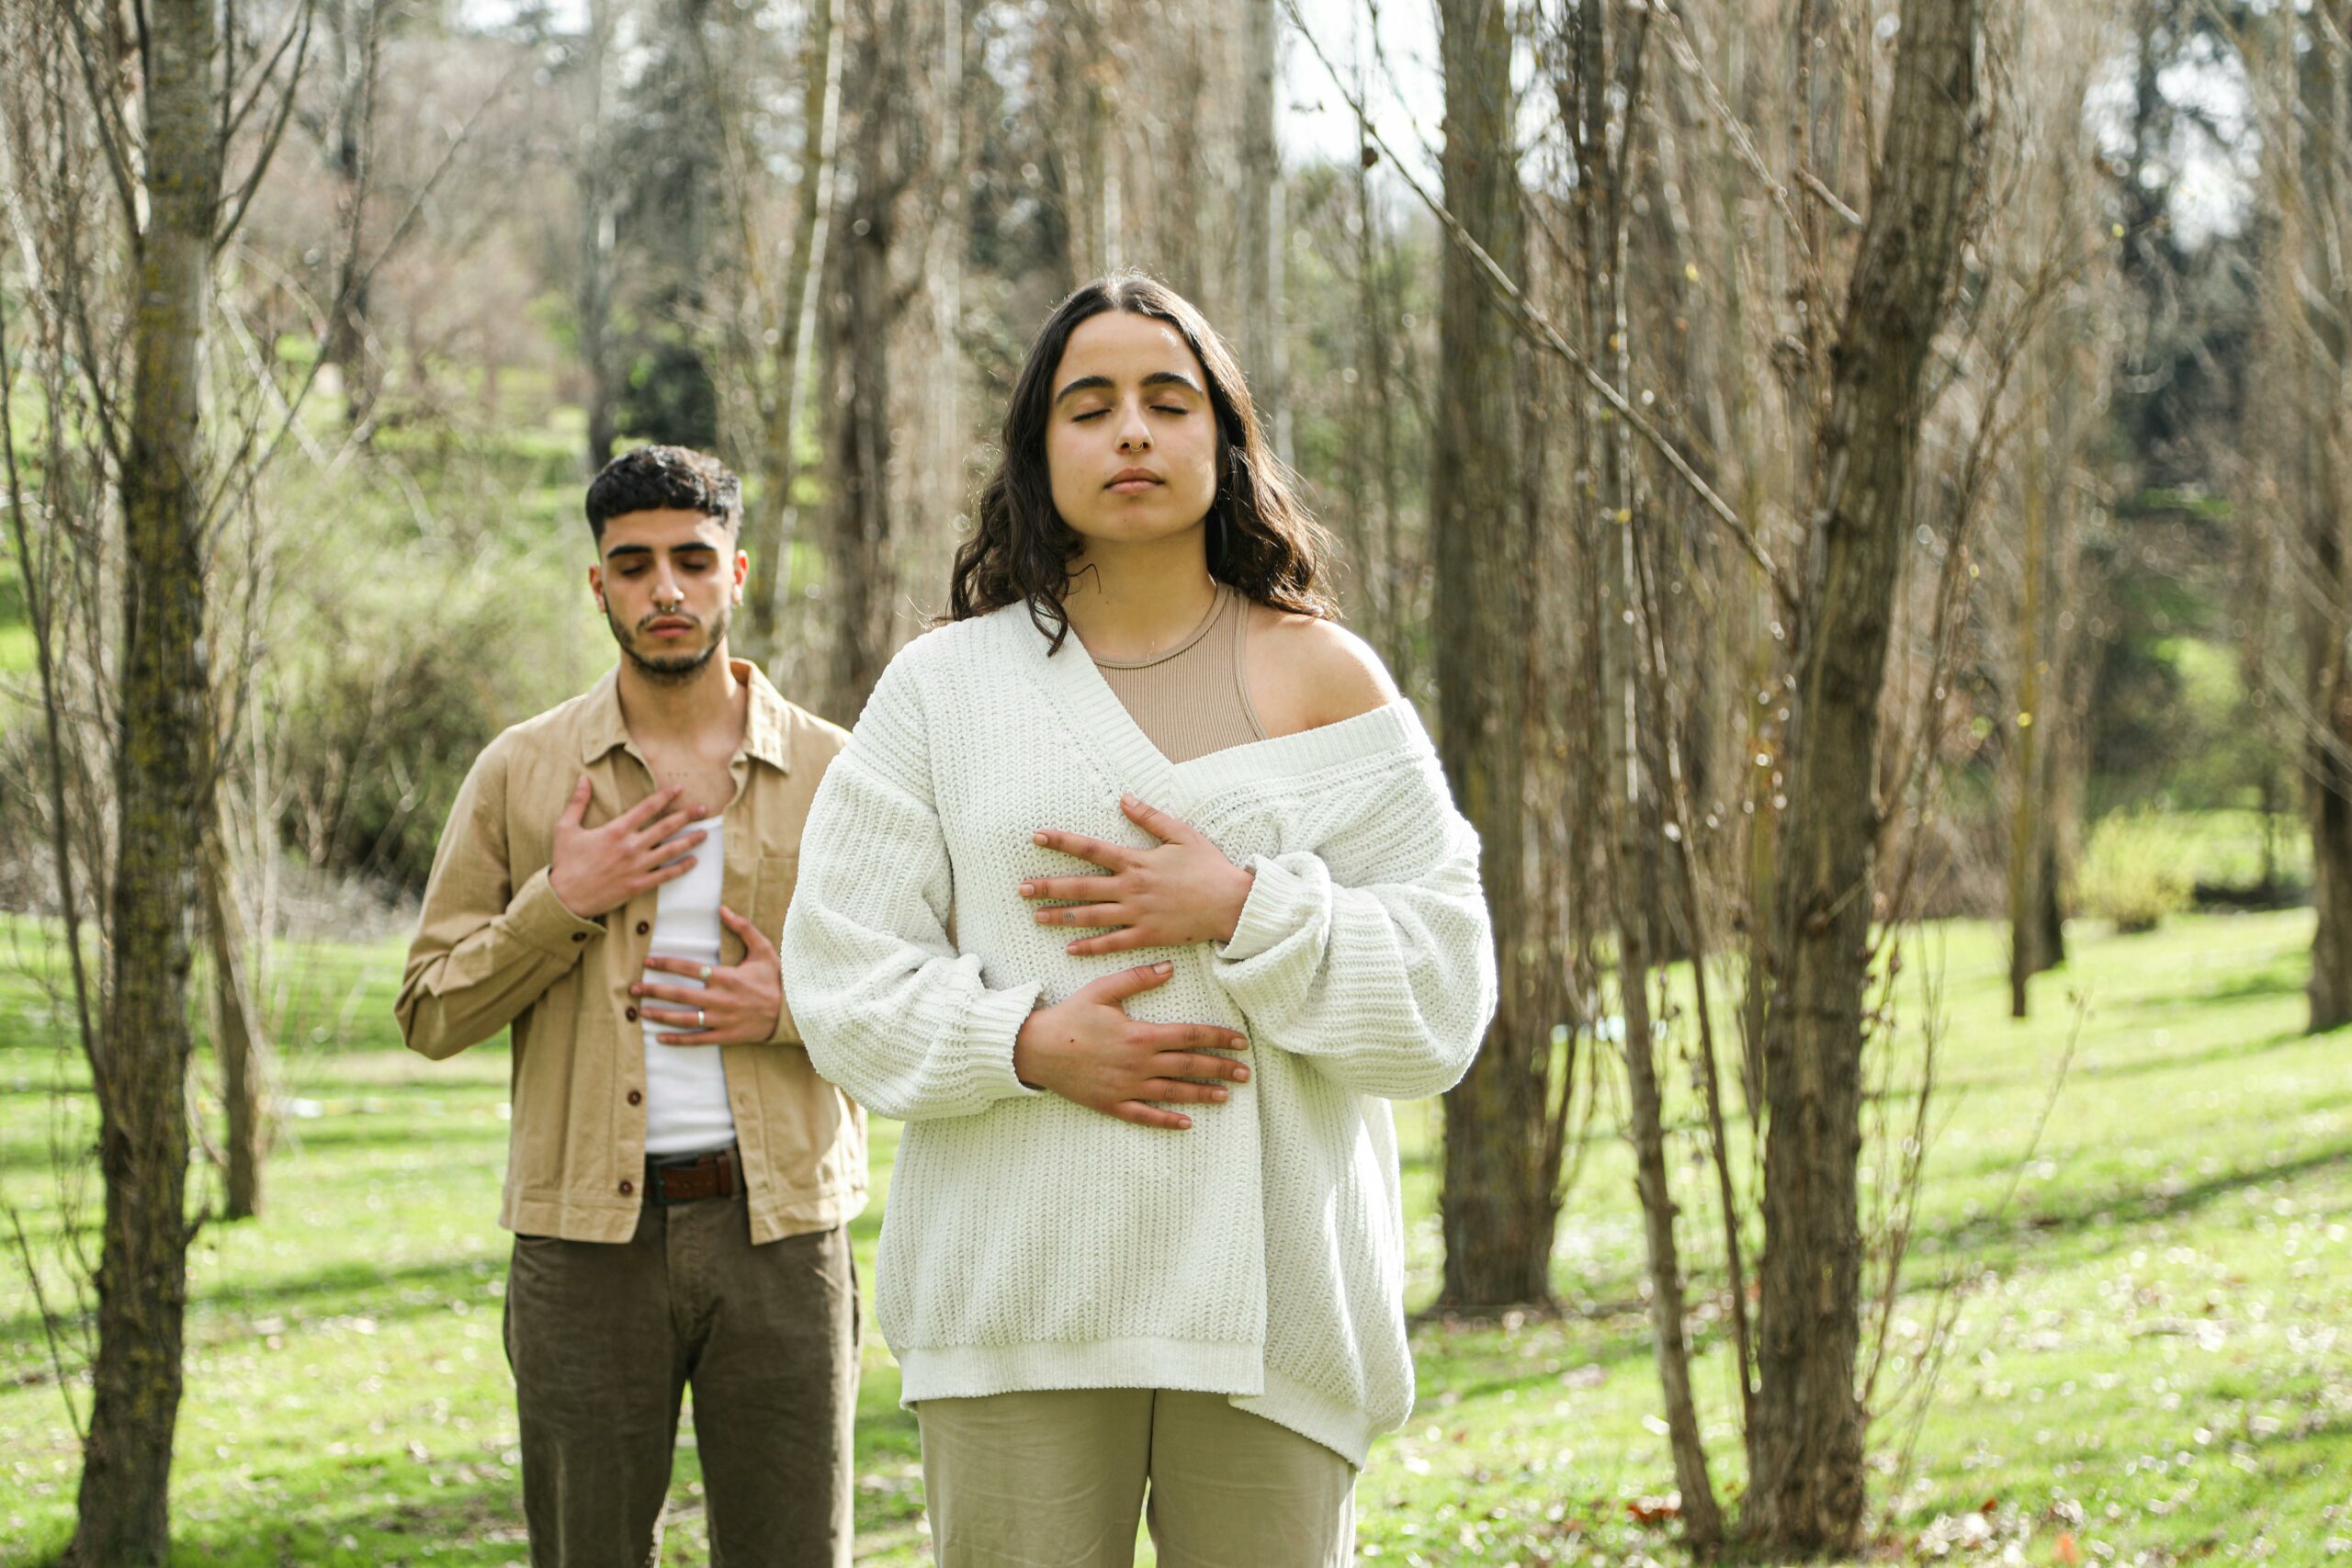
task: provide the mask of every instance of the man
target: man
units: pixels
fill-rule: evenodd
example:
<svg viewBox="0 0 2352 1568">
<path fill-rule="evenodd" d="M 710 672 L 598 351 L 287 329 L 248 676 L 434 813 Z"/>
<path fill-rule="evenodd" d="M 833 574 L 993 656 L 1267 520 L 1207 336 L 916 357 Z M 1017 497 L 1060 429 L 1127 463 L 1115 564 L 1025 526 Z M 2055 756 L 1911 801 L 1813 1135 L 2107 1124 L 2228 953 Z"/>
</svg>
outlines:
<svg viewBox="0 0 2352 1568">
<path fill-rule="evenodd" d="M 622 658 L 591 691 L 500 735 L 470 770 L 441 840 L 396 1009 L 409 1046 L 442 1059 L 512 1026 L 512 1131 L 501 1223 L 515 1234 L 505 1303 L 505 1342 L 518 1393 L 526 1509 L 535 1565 L 640 1565 L 654 1561 L 684 1386 L 691 1384 L 715 1564 L 846 1564 L 849 1561 L 858 1304 L 846 1225 L 865 1199 L 864 1111 L 813 1072 L 783 994 L 775 945 L 791 896 L 802 823 L 820 780 L 848 736 L 781 698 L 754 664 L 727 657 L 727 627 L 747 574 L 738 480 L 711 457 L 655 446 L 614 459 L 591 484 L 584 507 L 599 556 L 586 575 Z"/>
</svg>

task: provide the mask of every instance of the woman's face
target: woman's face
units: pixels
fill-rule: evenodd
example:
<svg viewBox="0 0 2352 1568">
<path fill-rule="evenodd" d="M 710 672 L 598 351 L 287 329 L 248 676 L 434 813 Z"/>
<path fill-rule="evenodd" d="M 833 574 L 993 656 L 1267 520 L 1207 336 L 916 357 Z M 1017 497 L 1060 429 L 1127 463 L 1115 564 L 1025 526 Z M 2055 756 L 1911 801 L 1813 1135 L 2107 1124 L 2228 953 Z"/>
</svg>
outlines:
<svg viewBox="0 0 2352 1568">
<path fill-rule="evenodd" d="M 1052 498 L 1060 517 L 1090 545 L 1154 542 L 1200 527 L 1216 495 L 1217 434 L 1204 371 L 1180 332 L 1158 319 L 1112 310 L 1089 318 L 1072 332 L 1052 380 L 1046 444 Z"/>
</svg>

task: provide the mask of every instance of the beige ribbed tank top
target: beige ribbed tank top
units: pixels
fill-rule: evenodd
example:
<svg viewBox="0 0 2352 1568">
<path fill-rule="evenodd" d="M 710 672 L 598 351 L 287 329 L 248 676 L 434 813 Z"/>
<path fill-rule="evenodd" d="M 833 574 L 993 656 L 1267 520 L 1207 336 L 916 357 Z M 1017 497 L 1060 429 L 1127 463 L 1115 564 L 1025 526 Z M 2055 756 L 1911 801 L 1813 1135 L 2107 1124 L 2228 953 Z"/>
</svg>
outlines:
<svg viewBox="0 0 2352 1568">
<path fill-rule="evenodd" d="M 1199 626 L 1171 649 L 1142 659 L 1093 658 L 1094 664 L 1137 727 L 1172 763 L 1268 738 L 1249 697 L 1243 664 L 1249 602 L 1228 584 L 1218 581 L 1212 607 Z"/>
</svg>

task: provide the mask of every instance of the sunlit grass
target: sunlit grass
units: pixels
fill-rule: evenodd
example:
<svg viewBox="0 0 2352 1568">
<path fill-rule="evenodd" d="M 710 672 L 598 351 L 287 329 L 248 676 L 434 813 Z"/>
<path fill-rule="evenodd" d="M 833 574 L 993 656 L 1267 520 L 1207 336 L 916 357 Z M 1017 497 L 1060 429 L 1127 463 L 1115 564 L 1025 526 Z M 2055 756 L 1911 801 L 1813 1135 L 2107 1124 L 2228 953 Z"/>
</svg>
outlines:
<svg viewBox="0 0 2352 1568">
<path fill-rule="evenodd" d="M 1908 1560 L 1971 1529 L 1993 1541 L 1955 1559 L 2053 1563 L 2068 1533 L 2083 1561 L 2325 1562 L 2352 1534 L 2352 1040 L 2301 1034 L 2308 913 L 2183 919 L 2140 938 L 2076 930 L 2070 965 L 2035 981 L 2033 1020 L 2009 1021 L 1998 931 L 1960 924 L 1920 934 L 1897 992 L 1902 1042 L 1923 1016 L 1917 976 L 1940 974 L 1945 1005 L 1937 1127 L 1894 1348 L 1914 1358 L 1944 1278 L 1959 1291 L 1957 1325 L 1909 1467 L 1902 1468 L 1903 1411 L 1873 1433 L 1885 1550 Z M 401 952 L 400 942 L 282 952 L 274 990 L 288 1053 L 281 1095 L 309 1103 L 285 1123 L 262 1223 L 205 1227 L 192 1260 L 188 1372 L 175 1487 L 180 1562 L 521 1562 L 513 1405 L 498 1334 L 506 1240 L 493 1224 L 506 1126 L 503 1047 L 435 1065 L 399 1051 L 388 1010 Z M 1604 1111 L 1561 1223 L 1555 1277 L 1567 1316 L 1497 1325 L 1416 1324 L 1421 1403 L 1406 1431 L 1379 1444 L 1359 1491 L 1363 1556 L 1419 1564 L 1671 1562 L 1671 1529 L 1637 1521 L 1630 1504 L 1673 1489 L 1640 1294 L 1640 1240 L 1624 1149 Z M 16 1269 L 0 1273 L 0 1562 L 45 1562 L 69 1533 L 77 1456 L 28 1292 Z M 56 1044 L 61 1015 L 20 970 L 37 958 L 39 928 L 12 921 L 20 966 L 0 965 L 0 1181 L 40 1244 L 56 1224 L 51 1146 L 87 1138 L 79 1063 Z M 886 1348 L 869 1332 L 859 1438 L 861 1552 L 882 1563 L 922 1561 L 915 1438 Z M 1719 1486 L 1735 1498 L 1742 1479 L 1713 1213 L 1686 1131 L 1676 1134 L 1704 1409 Z M 1436 1291 L 1435 1109 L 1402 1106 L 1416 1308 Z M 705 1560 L 692 1441 L 681 1448 L 665 1561 Z M 2071 1068 L 2054 1103 L 2049 1088 L 2075 1024 L 2069 992 L 2086 998 Z M 854 1229 L 869 1271 L 880 1196 Z M 877 1183 L 886 1185 L 896 1129 L 877 1126 Z M 1677 1120 L 1689 1130 L 1688 1075 L 1676 1059 Z"/>
</svg>

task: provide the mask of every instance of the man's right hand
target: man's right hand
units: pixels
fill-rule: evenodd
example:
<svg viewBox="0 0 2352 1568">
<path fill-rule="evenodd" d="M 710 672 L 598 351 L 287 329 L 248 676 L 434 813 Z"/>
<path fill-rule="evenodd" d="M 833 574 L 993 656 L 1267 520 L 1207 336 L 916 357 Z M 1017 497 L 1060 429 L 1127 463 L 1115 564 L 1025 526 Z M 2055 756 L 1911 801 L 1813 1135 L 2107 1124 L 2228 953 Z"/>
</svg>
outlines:
<svg viewBox="0 0 2352 1568">
<path fill-rule="evenodd" d="M 1191 1127 L 1191 1118 L 1148 1102 L 1210 1103 L 1225 1101 L 1228 1091 L 1215 1080 L 1248 1081 L 1249 1067 L 1221 1053 L 1247 1049 L 1247 1035 L 1208 1024 L 1155 1024 L 1130 1019 L 1119 1004 L 1126 998 L 1163 984 L 1172 972 L 1172 963 L 1163 962 L 1121 971 L 1092 981 L 1061 1002 L 1032 1012 L 1018 1034 L 1013 1054 L 1015 1075 L 1029 1087 L 1048 1089 L 1074 1102 L 1141 1125 L 1179 1130 Z"/>
<path fill-rule="evenodd" d="M 591 795 L 591 780 L 583 773 L 556 827 L 549 867 L 549 886 L 563 907 L 581 919 L 595 919 L 643 892 L 686 873 L 696 862 L 687 852 L 708 836 L 700 829 L 675 839 L 671 836 L 703 815 L 696 807 L 671 810 L 684 786 L 665 786 L 602 827 L 588 829 L 582 823 Z"/>
</svg>

